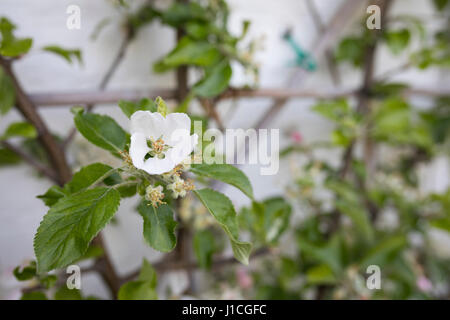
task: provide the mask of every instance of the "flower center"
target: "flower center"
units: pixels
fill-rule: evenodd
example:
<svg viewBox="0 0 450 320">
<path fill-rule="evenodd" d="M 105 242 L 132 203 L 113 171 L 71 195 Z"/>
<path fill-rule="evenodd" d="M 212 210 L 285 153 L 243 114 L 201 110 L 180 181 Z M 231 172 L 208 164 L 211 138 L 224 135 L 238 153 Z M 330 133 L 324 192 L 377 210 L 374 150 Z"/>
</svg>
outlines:
<svg viewBox="0 0 450 320">
<path fill-rule="evenodd" d="M 165 152 L 166 152 L 172 147 L 168 145 L 167 146 L 161 136 L 156 141 L 152 138 L 151 138 L 147 140 L 147 145 L 150 149 L 145 156 L 144 159 L 145 160 L 156 157 L 159 159 L 164 159 L 165 157 Z"/>
</svg>

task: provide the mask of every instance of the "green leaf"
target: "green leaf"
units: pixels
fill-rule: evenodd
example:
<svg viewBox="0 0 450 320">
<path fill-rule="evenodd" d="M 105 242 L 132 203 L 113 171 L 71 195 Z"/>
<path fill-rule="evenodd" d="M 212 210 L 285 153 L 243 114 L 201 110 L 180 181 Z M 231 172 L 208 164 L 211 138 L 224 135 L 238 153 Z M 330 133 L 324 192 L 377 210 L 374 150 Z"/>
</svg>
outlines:
<svg viewBox="0 0 450 320">
<path fill-rule="evenodd" d="M 0 115 L 6 114 L 12 107 L 14 105 L 15 101 L 15 91 L 13 83 L 9 76 L 7 75 L 2 67 L 0 67 Z"/>
<path fill-rule="evenodd" d="M 300 250 L 306 254 L 311 257 L 316 261 L 327 265 L 337 274 L 342 270 L 342 259 L 341 240 L 339 235 L 335 234 L 328 243 L 318 244 L 312 242 L 303 237 L 299 237 L 298 243 Z"/>
<path fill-rule="evenodd" d="M 83 300 L 81 293 L 81 291 L 77 289 L 70 289 L 65 285 L 61 287 L 55 292 L 54 297 L 55 300 Z"/>
<path fill-rule="evenodd" d="M 409 44 L 411 35 L 408 29 L 400 29 L 402 30 L 394 31 L 390 31 L 385 33 L 384 35 L 386 42 L 386 43 L 393 54 L 398 54 L 405 49 L 408 45 Z"/>
<path fill-rule="evenodd" d="M 104 255 L 104 251 L 100 246 L 94 245 L 91 244 L 88 248 L 87 250 L 82 257 L 81 257 L 76 261 L 81 261 L 100 257 Z"/>
<path fill-rule="evenodd" d="M 23 39 L 14 39 L 13 41 L 7 42 L 3 42 L 1 46 L 0 53 L 1 55 L 5 56 L 14 57 L 27 53 L 31 47 L 33 42 L 31 38 L 27 38 Z"/>
<path fill-rule="evenodd" d="M 37 259 L 38 269 L 39 274 L 56 268 L 63 267 L 69 264 L 83 256 L 87 250 L 90 242 L 98 233 L 111 219 L 117 210 L 120 202 L 120 195 L 118 191 L 112 188 L 97 188 L 83 191 L 74 195 L 67 196 L 56 203 L 43 218 L 34 239 L 34 248 Z"/>
<path fill-rule="evenodd" d="M 44 292 L 38 291 L 33 291 L 31 292 L 27 292 L 22 295 L 21 300 L 48 300 Z"/>
<path fill-rule="evenodd" d="M 174 232 L 177 225 L 177 223 L 173 218 L 173 213 L 171 209 L 168 205 L 161 205 L 155 209 L 149 202 L 142 201 L 138 207 L 138 211 L 143 218 L 144 222 L 143 230 L 144 238 L 151 247 L 159 251 L 168 252 L 174 248 L 176 244 L 176 237 Z"/>
<path fill-rule="evenodd" d="M 212 97 L 216 96 L 221 93 L 227 88 L 232 75 L 232 69 L 228 61 L 225 60 L 215 66 L 207 71 L 203 79 L 202 79 L 194 85 L 193 90 L 194 94 L 203 97 Z"/>
<path fill-rule="evenodd" d="M 118 300 L 157 300 L 158 298 L 156 291 L 148 281 L 131 281 L 124 284 L 120 289 L 118 295 Z"/>
<path fill-rule="evenodd" d="M 350 218 L 360 234 L 364 236 L 367 241 L 372 241 L 374 237 L 374 231 L 369 218 L 367 211 L 358 205 L 357 204 L 340 200 L 336 200 L 336 206 L 339 211 L 346 215 Z"/>
<path fill-rule="evenodd" d="M 444 230 L 450 233 L 450 217 L 446 217 L 444 218 L 438 219 L 430 221 L 430 225 L 433 227 L 443 230 Z"/>
<path fill-rule="evenodd" d="M 35 138 L 37 137 L 37 131 L 34 127 L 34 126 L 27 122 L 16 122 L 10 124 L 1 138 L 3 139 L 7 139 L 12 137 L 16 137 Z"/>
<path fill-rule="evenodd" d="M 442 11 L 450 2 L 449 0 L 433 0 L 433 2 L 436 8 L 440 11 Z"/>
<path fill-rule="evenodd" d="M 228 235 L 230 239 L 233 252 L 236 259 L 244 264 L 248 264 L 249 255 L 252 248 L 251 244 L 247 242 L 242 242 L 238 240 L 239 236 L 239 232 L 235 209 L 230 199 L 221 193 L 207 188 L 206 189 L 196 190 L 194 192 L 200 200 Z"/>
<path fill-rule="evenodd" d="M 269 198 L 263 202 L 264 210 L 264 221 L 265 237 L 265 241 L 269 243 L 275 243 L 281 235 L 287 228 L 289 224 L 289 220 L 291 213 L 291 206 L 283 198 L 279 197 Z"/>
<path fill-rule="evenodd" d="M 43 194 L 36 197 L 43 200 L 44 204 L 50 207 L 52 206 L 62 198 L 66 196 L 67 195 L 66 191 L 62 188 L 56 185 L 51 187 Z"/>
<path fill-rule="evenodd" d="M 216 250 L 217 246 L 215 242 L 215 238 L 211 231 L 207 230 L 200 230 L 195 233 L 193 240 L 193 246 L 194 250 L 199 266 L 205 269 L 209 269 L 212 264 L 212 259 L 213 255 Z"/>
<path fill-rule="evenodd" d="M 4 148 L 0 148 L 0 167 L 10 165 L 14 165 L 20 163 L 21 159 L 19 155 L 18 155 L 14 152 L 8 149 Z"/>
<path fill-rule="evenodd" d="M 83 63 L 82 58 L 81 51 L 78 49 L 65 49 L 58 46 L 52 45 L 51 46 L 47 46 L 42 49 L 45 51 L 50 52 L 55 54 L 61 57 L 67 61 L 68 63 L 72 64 L 74 60 L 76 60 L 81 64 Z"/>
<path fill-rule="evenodd" d="M 113 168 L 108 165 L 101 163 L 94 163 L 80 169 L 80 170 L 73 175 L 72 180 L 65 185 L 64 189 L 67 193 L 72 194 L 89 187 L 96 182 L 101 178 L 104 177 L 103 182 L 108 185 L 113 185 L 113 184 L 121 182 L 121 178 Z"/>
<path fill-rule="evenodd" d="M 150 263 L 149 263 L 144 257 L 143 262 L 138 279 L 139 280 L 144 281 L 148 281 L 151 283 L 154 288 L 156 288 L 157 284 L 157 276 L 156 272 Z"/>
<path fill-rule="evenodd" d="M 183 26 L 189 21 L 203 21 L 203 22 L 208 20 L 208 13 L 206 9 L 199 4 L 195 2 L 184 3 L 176 2 L 166 10 L 162 12 L 162 16 L 161 18 L 163 22 L 172 26 Z"/>
<path fill-rule="evenodd" d="M 379 242 L 376 246 L 372 248 L 362 260 L 360 266 L 365 269 L 369 265 L 375 264 L 378 265 L 382 268 L 390 261 L 397 256 L 398 251 L 405 247 L 407 244 L 406 236 L 402 235 L 394 235 Z"/>
<path fill-rule="evenodd" d="M 129 118 L 130 118 L 132 114 L 139 110 L 146 111 L 156 112 L 157 110 L 156 104 L 151 100 L 146 98 L 145 98 L 143 99 L 142 99 L 137 103 L 132 102 L 128 101 L 120 100 L 118 104 L 121 109 L 125 115 Z"/>
<path fill-rule="evenodd" d="M 56 185 L 49 188 L 45 194 L 36 197 L 43 200 L 46 205 L 50 207 L 52 206 L 63 197 L 76 193 L 91 186 L 98 181 L 106 184 L 107 185 L 113 185 L 122 181 L 120 175 L 110 166 L 100 163 L 94 163 L 80 169 L 79 171 L 74 174 L 71 181 L 69 182 L 62 188 Z M 97 180 L 103 177 L 102 182 Z"/>
<path fill-rule="evenodd" d="M 357 37 L 349 37 L 342 40 L 339 44 L 336 53 L 336 59 L 339 61 L 347 61 L 351 62 L 355 66 L 359 66 L 363 63 L 365 49 L 366 47 L 366 43 L 364 39 Z"/>
<path fill-rule="evenodd" d="M 350 112 L 350 107 L 346 99 L 339 99 L 331 101 L 324 101 L 317 104 L 311 109 L 324 117 L 337 122 L 345 116 L 349 115 L 351 111 Z"/>
<path fill-rule="evenodd" d="M 30 264 L 22 268 L 18 265 L 13 271 L 13 273 L 15 277 L 18 281 L 26 281 L 31 279 L 35 277 L 36 275 L 36 262 L 31 260 Z"/>
<path fill-rule="evenodd" d="M 108 116 L 90 113 L 84 113 L 81 111 L 77 110 L 74 117 L 75 124 L 80 133 L 90 142 L 99 147 L 110 151 L 114 154 L 117 154 L 123 151 L 128 141 L 128 134 L 117 124 L 115 120 Z"/>
<path fill-rule="evenodd" d="M 368 213 L 365 209 L 360 200 L 360 197 L 357 190 L 347 183 L 339 181 L 330 180 L 326 182 L 326 186 L 331 190 L 336 193 L 337 197 L 335 204 L 337 208 L 341 213 L 347 215 L 352 220 L 353 224 L 359 233 L 368 241 L 372 241 L 374 237 L 374 231 L 369 218 Z"/>
<path fill-rule="evenodd" d="M 374 94 L 382 97 L 399 95 L 402 91 L 408 88 L 408 85 L 404 83 L 392 82 L 390 83 L 379 82 L 375 83 L 372 90 Z"/>
<path fill-rule="evenodd" d="M 156 272 L 148 261 L 144 258 L 143 262 L 138 280 L 125 283 L 120 289 L 118 295 L 119 300 L 154 300 L 158 299 L 156 291 L 157 281 Z"/>
<path fill-rule="evenodd" d="M 307 270 L 306 275 L 306 279 L 308 283 L 308 284 L 313 285 L 334 284 L 338 281 L 337 280 L 331 268 L 327 265 L 325 264 L 321 264 L 323 265 L 318 265 Z"/>
<path fill-rule="evenodd" d="M 245 174 L 239 169 L 229 164 L 195 164 L 191 166 L 191 171 L 197 175 L 219 180 L 234 186 L 239 189 L 250 198 L 253 199 L 253 190 L 249 180 Z"/>
<path fill-rule="evenodd" d="M 164 72 L 170 69 L 185 65 L 208 66 L 212 65 L 219 60 L 221 55 L 218 49 L 208 42 L 204 41 L 194 41 L 186 37 L 180 40 L 175 48 L 162 59 L 154 64 L 153 68 L 155 72 Z"/>
<path fill-rule="evenodd" d="M 155 100 L 155 103 L 157 107 L 157 112 L 161 114 L 164 118 L 167 115 L 168 111 L 168 110 L 167 106 L 165 102 L 162 98 L 158 96 Z"/>
<path fill-rule="evenodd" d="M 31 47 L 33 42 L 31 38 L 24 38 L 20 39 L 15 37 L 12 32 L 16 29 L 16 26 L 7 19 L 3 17 L 0 20 L 0 32 L 2 36 L 2 40 L 0 44 L 0 55 L 4 56 L 13 57 L 19 56 L 28 52 Z"/>
</svg>

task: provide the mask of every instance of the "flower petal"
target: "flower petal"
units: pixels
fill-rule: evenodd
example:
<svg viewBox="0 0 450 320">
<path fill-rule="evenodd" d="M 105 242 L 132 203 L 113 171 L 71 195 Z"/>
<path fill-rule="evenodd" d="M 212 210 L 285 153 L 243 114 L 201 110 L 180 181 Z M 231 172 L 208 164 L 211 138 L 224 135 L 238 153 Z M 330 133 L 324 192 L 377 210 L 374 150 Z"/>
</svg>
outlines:
<svg viewBox="0 0 450 320">
<path fill-rule="evenodd" d="M 144 158 L 147 153 L 149 149 L 147 145 L 147 140 L 144 134 L 139 132 L 137 132 L 131 135 L 130 148 L 129 153 L 132 160 L 134 166 L 139 169 L 143 169 L 144 163 Z"/>
<path fill-rule="evenodd" d="M 142 170 L 143 170 L 150 174 L 162 174 L 170 171 L 176 167 L 177 163 L 173 162 L 169 157 L 162 159 L 155 157 L 154 158 L 150 158 L 144 161 L 144 166 L 143 164 Z"/>
<path fill-rule="evenodd" d="M 160 159 L 156 157 L 143 160 L 148 151 L 150 150 L 147 145 L 147 139 L 143 134 L 138 132 L 139 133 L 134 133 L 131 137 L 130 152 L 130 156 L 132 160 L 134 166 L 139 169 L 143 170 L 150 174 L 161 174 L 169 171 L 173 169 L 177 164 L 167 155 L 165 159 Z"/>
<path fill-rule="evenodd" d="M 170 137 L 175 130 L 186 130 L 188 135 L 190 134 L 191 126 L 191 120 L 187 114 L 183 113 L 171 113 L 166 115 L 165 119 L 164 127 L 166 138 L 170 138 Z"/>
<path fill-rule="evenodd" d="M 185 135 L 178 139 L 176 144 L 166 153 L 166 157 L 170 158 L 174 163 L 178 164 L 185 160 L 190 155 L 194 148 L 198 143 L 198 135 L 196 134 L 191 135 L 193 136 Z"/>
<path fill-rule="evenodd" d="M 164 130 L 166 126 L 164 117 L 160 113 L 147 111 L 137 111 L 130 116 L 131 127 L 130 129 L 131 135 L 138 132 L 142 134 L 147 138 L 153 137 L 155 139 L 159 138 L 160 136 L 164 134 L 166 130 Z"/>
</svg>

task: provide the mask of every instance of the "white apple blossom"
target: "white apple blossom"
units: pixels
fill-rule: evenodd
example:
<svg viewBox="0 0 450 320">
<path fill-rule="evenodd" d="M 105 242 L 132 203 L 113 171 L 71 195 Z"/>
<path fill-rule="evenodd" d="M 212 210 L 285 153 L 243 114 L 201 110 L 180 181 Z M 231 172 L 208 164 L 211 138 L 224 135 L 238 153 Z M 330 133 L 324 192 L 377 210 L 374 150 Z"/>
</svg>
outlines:
<svg viewBox="0 0 450 320">
<path fill-rule="evenodd" d="M 193 189 L 193 185 L 189 182 L 184 180 L 177 176 L 175 176 L 174 179 L 173 183 L 167 185 L 167 189 L 172 191 L 173 192 L 173 196 L 176 200 L 179 197 L 185 197 L 187 192 L 188 191 Z"/>
<path fill-rule="evenodd" d="M 164 117 L 159 112 L 141 111 L 136 111 L 131 117 L 131 134 L 130 155 L 133 164 L 136 168 L 141 169 L 151 174 L 160 174 L 165 173 L 173 169 L 189 156 L 198 142 L 198 134 L 190 135 L 191 121 L 189 117 L 183 113 L 171 113 Z"/>
</svg>

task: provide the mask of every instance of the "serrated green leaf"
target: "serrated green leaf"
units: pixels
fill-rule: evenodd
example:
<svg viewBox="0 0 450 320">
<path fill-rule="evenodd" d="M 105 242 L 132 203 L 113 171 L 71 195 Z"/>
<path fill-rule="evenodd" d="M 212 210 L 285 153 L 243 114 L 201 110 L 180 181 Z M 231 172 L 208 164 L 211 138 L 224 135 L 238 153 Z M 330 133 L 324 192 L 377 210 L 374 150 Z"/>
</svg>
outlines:
<svg viewBox="0 0 450 320">
<path fill-rule="evenodd" d="M 143 218 L 144 222 L 143 230 L 144 238 L 151 247 L 159 251 L 168 252 L 174 248 L 176 244 L 176 237 L 174 232 L 178 222 L 174 221 L 172 209 L 167 205 L 161 205 L 156 208 L 152 206 L 149 202 L 142 201 L 138 207 L 138 211 Z"/>
<path fill-rule="evenodd" d="M 2 67 L 0 67 L 0 115 L 6 114 L 12 107 L 14 105 L 15 101 L 15 91 L 13 83 L 9 76 L 6 74 Z"/>
<path fill-rule="evenodd" d="M 203 79 L 202 79 L 194 85 L 193 90 L 194 94 L 203 97 L 207 98 L 216 96 L 223 92 L 228 86 L 232 75 L 232 69 L 229 63 L 225 60 L 215 66 L 207 71 Z"/>
<path fill-rule="evenodd" d="M 51 187 L 43 194 L 36 197 L 43 200 L 44 204 L 50 207 L 60 200 L 62 198 L 67 195 L 67 193 L 64 189 L 56 185 Z"/>
<path fill-rule="evenodd" d="M 246 175 L 239 169 L 231 165 L 227 164 L 195 164 L 191 166 L 191 171 L 197 175 L 219 180 L 234 186 L 239 189 L 250 198 L 253 199 L 253 190 L 250 182 Z"/>
<path fill-rule="evenodd" d="M 146 111 L 156 112 L 157 110 L 156 104 L 152 100 L 145 98 L 140 100 L 140 101 L 136 103 L 128 101 L 120 100 L 118 104 L 121 109 L 125 115 L 129 118 L 130 118 L 132 114 L 139 110 Z"/>
<path fill-rule="evenodd" d="M 115 120 L 108 116 L 90 113 L 84 113 L 80 111 L 75 111 L 76 113 L 74 120 L 77 128 L 82 135 L 90 142 L 99 147 L 107 150 L 117 155 L 120 152 L 124 150 L 128 140 L 128 134 L 117 124 Z"/>
<path fill-rule="evenodd" d="M 7 139 L 13 137 L 23 137 L 32 139 L 37 137 L 37 131 L 34 127 L 34 126 L 27 122 L 15 122 L 10 124 L 1 138 L 3 139 Z"/>
<path fill-rule="evenodd" d="M 252 247 L 250 243 L 239 241 L 239 232 L 235 209 L 230 199 L 221 193 L 208 188 L 204 189 L 193 191 L 224 230 L 230 238 L 231 244 L 235 258 L 243 264 L 247 264 Z"/>
<path fill-rule="evenodd" d="M 118 191 L 112 188 L 95 188 L 80 192 L 74 195 L 67 196 L 56 203 L 43 218 L 34 239 L 34 248 L 37 259 L 38 269 L 39 274 L 56 268 L 63 267 L 69 264 L 83 256 L 87 250 L 90 242 L 107 223 L 111 220 L 118 208 L 120 201 L 120 195 Z"/>
<path fill-rule="evenodd" d="M 156 291 L 157 281 L 157 277 L 156 272 L 148 261 L 144 258 L 143 262 L 138 279 L 138 280 L 125 283 L 120 289 L 118 295 L 119 300 L 154 300 L 158 299 Z"/>
<path fill-rule="evenodd" d="M 121 182 L 121 178 L 114 169 L 108 165 L 101 163 L 93 163 L 82 168 L 77 172 L 73 175 L 72 180 L 65 185 L 64 189 L 67 193 L 72 194 L 89 187 L 99 179 L 104 177 L 103 182 L 108 185 L 112 185 Z"/>
<path fill-rule="evenodd" d="M 78 49 L 65 49 L 55 45 L 50 45 L 52 46 L 47 46 L 43 48 L 43 50 L 48 52 L 53 53 L 61 57 L 66 60 L 69 64 L 73 63 L 74 59 L 78 61 L 81 65 L 82 63 L 82 55 L 80 50 Z"/>
</svg>

